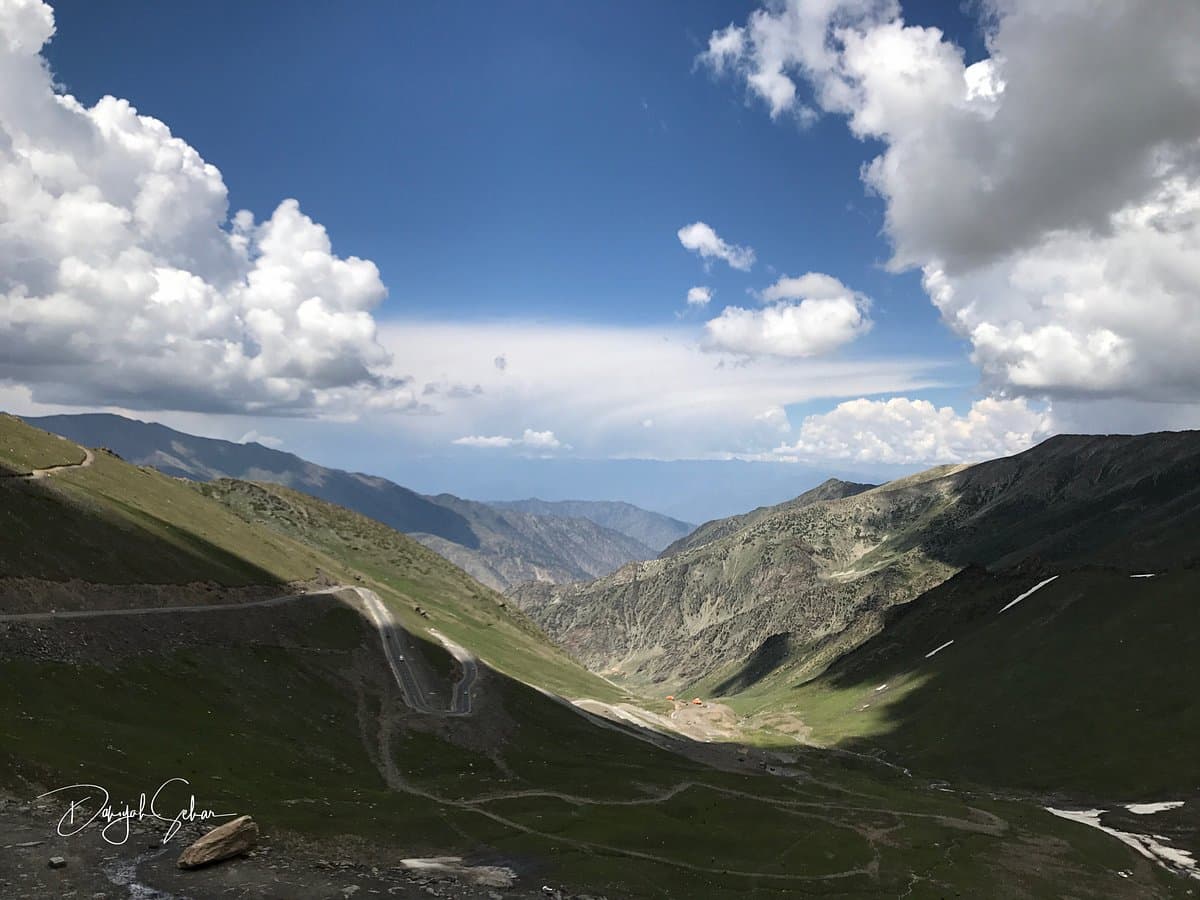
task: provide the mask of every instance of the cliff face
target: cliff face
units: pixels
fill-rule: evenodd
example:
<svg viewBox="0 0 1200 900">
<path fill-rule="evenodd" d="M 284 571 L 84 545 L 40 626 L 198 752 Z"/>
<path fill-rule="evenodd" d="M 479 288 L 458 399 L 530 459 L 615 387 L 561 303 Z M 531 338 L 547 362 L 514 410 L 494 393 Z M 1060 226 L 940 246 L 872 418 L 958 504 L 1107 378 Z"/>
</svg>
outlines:
<svg viewBox="0 0 1200 900">
<path fill-rule="evenodd" d="M 802 661 L 802 668 L 816 670 L 877 631 L 886 608 L 912 599 L 972 562 L 995 568 L 1026 565 L 1101 563 L 1141 570 L 1168 568 L 1200 555 L 1200 431 L 1133 436 L 1060 436 L 1016 456 L 967 467 L 944 467 L 839 498 L 791 502 L 704 526 L 656 560 L 632 564 L 590 583 L 520 586 L 511 595 L 550 635 L 595 670 L 636 682 L 687 683 L 751 655 L 771 637 L 787 649 L 780 663 Z"/>
</svg>

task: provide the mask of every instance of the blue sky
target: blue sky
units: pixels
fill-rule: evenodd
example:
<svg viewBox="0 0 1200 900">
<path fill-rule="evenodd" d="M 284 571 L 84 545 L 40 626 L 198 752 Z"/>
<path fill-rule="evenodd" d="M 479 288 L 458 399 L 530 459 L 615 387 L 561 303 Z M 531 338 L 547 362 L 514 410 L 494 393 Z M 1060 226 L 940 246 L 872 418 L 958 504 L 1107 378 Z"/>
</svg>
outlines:
<svg viewBox="0 0 1200 900">
<path fill-rule="evenodd" d="M 60 81 L 87 103 L 113 93 L 168 124 L 223 172 L 233 207 L 265 212 L 292 195 L 333 237 L 335 251 L 375 260 L 390 291 L 378 318 L 524 316 L 586 322 L 660 323 L 677 314 L 684 291 L 703 274 L 674 236 L 680 225 L 700 219 L 756 251 L 763 265 L 751 275 L 718 268 L 711 279 L 717 295 L 735 303 L 770 280 L 766 265 L 784 272 L 827 271 L 873 296 L 888 322 L 864 352 L 902 340 L 911 352 L 961 355 L 961 347 L 937 322 L 915 276 L 891 278 L 877 269 L 888 254 L 878 199 L 865 196 L 857 174 L 869 151 L 832 118 L 806 132 L 765 119 L 734 85 L 716 83 L 693 64 L 712 30 L 747 15 L 751 3 L 606 4 L 603 14 L 583 4 L 517 3 L 472 8 L 430 3 L 286 4 L 214 3 L 205 16 L 177 3 L 57 3 L 58 33 L 46 53 Z"/>
<path fill-rule="evenodd" d="M 1054 130 L 1088 84 L 1072 84 L 1041 34 L 1075 25 L 1079 50 L 1107 63 L 1120 90 L 1134 79 L 1121 65 L 1121 39 L 1168 42 L 1170 30 L 1122 13 L 1102 32 L 1021 2 L 963 4 L 866 2 L 545 4 L 348 3 L 91 3 L 55 3 L 44 100 L 70 93 L 82 107 L 52 114 L 87 120 L 106 148 L 89 172 L 104 206 L 78 221 L 124 221 L 130 246 L 147 253 L 147 301 L 124 308 L 92 280 L 35 272 L 3 287 L 14 297 L 73 297 L 100 320 L 138 325 L 74 343 L 22 314 L 8 327 L 30 359 L 3 372 L 3 404 L 19 412 L 112 408 L 222 437 L 258 436 L 324 462 L 377 472 L 420 488 L 493 496 L 576 496 L 629 479 L 628 500 L 668 481 L 680 497 L 695 493 L 695 467 L 632 466 L 628 459 L 755 461 L 736 470 L 750 500 L 780 499 L 828 471 L 879 477 L 944 461 L 966 461 L 1018 450 L 1053 431 L 1185 426 L 1195 421 L 1191 373 L 1152 371 L 1140 351 L 1154 342 L 1106 299 L 1121 279 L 1075 285 L 1081 253 L 1105 254 L 1097 223 L 1149 202 L 1152 184 L 1136 178 L 1153 152 L 1195 140 L 1156 121 L 1116 122 L 1100 109 L 1078 125 L 1081 140 L 1108 127 L 1146 133 L 1101 160 L 1094 184 L 1076 163 L 1081 147 L 1062 146 L 1062 174 L 1037 170 L 1054 162 Z M 210 288 L 187 316 L 192 323 L 139 363 L 119 341 L 142 326 L 158 335 L 165 268 L 190 273 Z M 34 129 L 13 102 L 1 109 L 18 156 L 50 198 L 78 188 L 28 157 L 28 146 L 82 160 L 58 128 Z M 50 270 L 69 257 L 140 286 L 113 242 L 68 248 L 52 233 L 31 252 Z M 685 248 L 679 229 L 703 222 L 728 246 L 753 249 L 754 265 L 740 268 Z M 30 80 L 47 24 L 6 11 L 0 27 L 29 35 L 7 64 Z M 181 165 L 145 148 L 165 136 L 99 102 L 120 97 L 190 147 Z M 95 347 L 67 369 L 31 348 L 83 344 Z M 1180 73 L 1167 65 L 1140 97 L 1171 96 Z M 1130 185 L 1097 207 L 1098 183 Z M 318 294 L 320 317 L 297 312 L 307 295 Z M 163 183 L 150 198 L 139 165 Z M 688 289 L 704 287 L 712 299 L 688 305 Z M 155 368 L 165 356 L 180 360 L 167 376 Z"/>
</svg>

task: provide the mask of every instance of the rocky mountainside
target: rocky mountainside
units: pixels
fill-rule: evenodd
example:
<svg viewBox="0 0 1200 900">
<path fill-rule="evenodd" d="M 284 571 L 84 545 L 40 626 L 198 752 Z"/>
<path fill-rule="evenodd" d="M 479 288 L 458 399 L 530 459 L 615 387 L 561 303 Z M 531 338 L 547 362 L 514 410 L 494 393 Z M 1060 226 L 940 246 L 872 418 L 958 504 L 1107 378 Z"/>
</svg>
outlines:
<svg viewBox="0 0 1200 900">
<path fill-rule="evenodd" d="M 580 501 L 576 500 L 548 501 L 532 498 L 518 501 L 493 501 L 489 504 L 502 510 L 511 510 L 545 516 L 587 519 L 599 525 L 626 535 L 657 553 L 691 533 L 697 526 L 662 514 L 646 510 L 627 502 L 611 501 Z"/>
<path fill-rule="evenodd" d="M 506 510 L 444 494 L 433 497 L 422 495 L 383 478 L 324 467 L 291 454 L 254 443 L 241 443 L 194 436 L 160 425 L 109 414 L 87 414 L 28 418 L 29 423 L 87 446 L 105 446 L 132 463 L 151 466 L 164 473 L 201 482 L 226 477 L 285 485 L 354 510 L 412 536 L 451 561 L 488 586 L 500 591 L 526 581 L 568 582 L 599 577 L 632 560 L 654 557 L 657 550 L 618 530 L 604 527 L 585 517 L 571 517 Z"/>
<path fill-rule="evenodd" d="M 467 522 L 476 544 L 448 539 L 438 534 L 410 531 L 413 537 L 451 561 L 483 583 L 500 590 L 529 581 L 560 583 L 591 579 L 611 572 L 632 560 L 651 558 L 655 551 L 626 535 L 601 526 L 585 518 L 566 518 L 493 508 L 485 503 L 465 500 L 445 493 L 428 498 L 439 507 L 457 515 Z"/>
<path fill-rule="evenodd" d="M 942 467 L 841 498 L 802 503 L 798 499 L 728 525 L 713 523 L 697 532 L 718 535 L 708 543 L 683 547 L 660 559 L 632 564 L 589 584 L 522 586 L 511 595 L 556 639 L 596 671 L 634 681 L 684 684 L 761 655 L 775 668 L 802 660 L 808 671 L 817 671 L 879 630 L 884 610 L 918 596 L 972 563 L 1000 570 L 1017 565 L 1102 563 L 1137 570 L 1169 569 L 1198 555 L 1195 539 L 1200 524 L 1200 431 L 1129 436 L 1059 436 L 1021 454 L 968 467 Z"/>
<path fill-rule="evenodd" d="M 831 477 L 816 487 L 782 504 L 760 507 L 747 513 L 707 522 L 663 549 L 661 555 L 666 558 L 703 545 L 745 528 L 763 519 L 789 509 L 794 510 L 819 501 L 838 499 L 857 494 L 870 489 L 876 485 L 842 481 Z"/>
</svg>

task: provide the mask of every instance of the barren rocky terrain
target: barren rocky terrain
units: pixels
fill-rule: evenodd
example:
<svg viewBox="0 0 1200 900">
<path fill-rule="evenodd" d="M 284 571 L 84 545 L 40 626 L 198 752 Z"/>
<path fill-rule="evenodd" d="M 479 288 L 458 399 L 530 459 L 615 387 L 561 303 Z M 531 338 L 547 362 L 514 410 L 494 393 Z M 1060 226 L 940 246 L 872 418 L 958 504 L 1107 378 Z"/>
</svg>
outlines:
<svg viewBox="0 0 1200 900">
<path fill-rule="evenodd" d="M 848 495 L 829 499 L 805 498 L 704 526 L 656 560 L 631 564 L 595 581 L 563 585 L 535 584 L 516 587 L 509 595 L 552 636 L 595 671 L 640 684 L 684 685 L 733 665 L 772 669 L 801 657 L 812 673 L 877 632 L 885 609 L 911 600 L 973 562 L 995 567 L 1098 561 L 1147 567 L 1177 564 L 1198 554 L 1192 538 L 1200 524 L 1200 432 L 1185 432 L 1127 437 L 1058 436 L 1022 454 L 969 467 L 940 468 L 864 491 L 860 485 L 826 485 L 825 493 Z"/>
</svg>

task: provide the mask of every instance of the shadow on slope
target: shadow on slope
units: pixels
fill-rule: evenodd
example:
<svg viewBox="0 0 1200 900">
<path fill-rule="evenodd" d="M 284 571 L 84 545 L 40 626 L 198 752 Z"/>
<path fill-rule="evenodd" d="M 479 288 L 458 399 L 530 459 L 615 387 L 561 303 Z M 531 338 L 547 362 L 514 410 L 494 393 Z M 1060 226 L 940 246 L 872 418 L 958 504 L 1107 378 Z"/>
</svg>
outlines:
<svg viewBox="0 0 1200 900">
<path fill-rule="evenodd" d="M 59 481 L 66 475 L 37 480 L 11 477 L 0 478 L 0 577 L 30 577 L 56 581 L 75 579 L 114 584 L 152 583 L 173 584 L 211 580 L 226 585 L 280 585 L 286 579 L 199 535 L 196 530 L 138 508 L 115 497 L 104 503 Z M 98 454 L 97 467 L 105 465 L 103 454 Z"/>
<path fill-rule="evenodd" d="M 751 656 L 738 666 L 735 672 L 715 685 L 713 691 L 716 695 L 721 696 L 743 692 L 752 688 L 785 663 L 792 654 L 792 635 L 785 633 L 778 633 L 767 638 L 754 652 Z"/>
<path fill-rule="evenodd" d="M 889 758 L 935 777 L 1039 791 L 1072 793 L 1105 801 L 1158 799 L 1196 793 L 1200 778 L 1200 666 L 1200 569 L 1180 569 L 1150 578 L 1131 578 L 1127 572 L 1096 568 L 1031 570 L 994 575 L 973 567 L 906 606 L 890 611 L 885 629 L 812 681 L 796 687 L 789 701 L 823 741 L 860 752 L 885 751 Z M 1056 572 L 1059 577 L 1001 613 L 1007 604 Z"/>
<path fill-rule="evenodd" d="M 889 550 L 895 552 L 918 548 L 934 558 L 960 567 L 977 560 L 992 568 L 1004 568 L 1030 557 L 1053 561 L 1165 568 L 1197 556 L 1194 535 L 1200 531 L 1200 431 L 1131 435 L 1058 435 L 1023 453 L 975 465 L 951 475 L 948 502 L 915 521 Z"/>
</svg>

